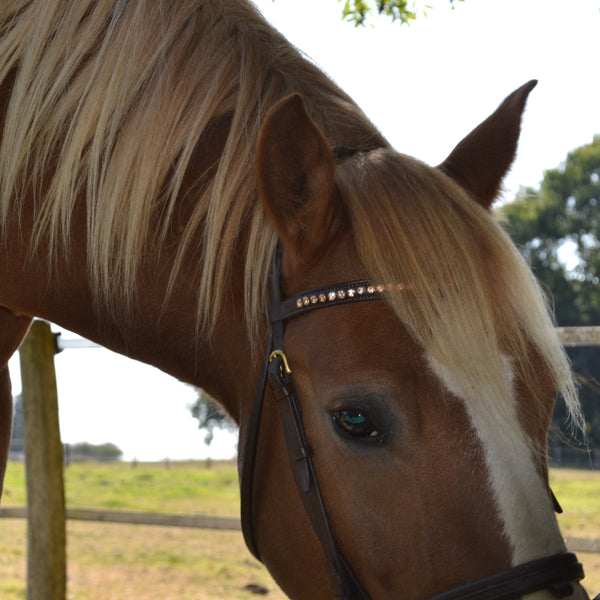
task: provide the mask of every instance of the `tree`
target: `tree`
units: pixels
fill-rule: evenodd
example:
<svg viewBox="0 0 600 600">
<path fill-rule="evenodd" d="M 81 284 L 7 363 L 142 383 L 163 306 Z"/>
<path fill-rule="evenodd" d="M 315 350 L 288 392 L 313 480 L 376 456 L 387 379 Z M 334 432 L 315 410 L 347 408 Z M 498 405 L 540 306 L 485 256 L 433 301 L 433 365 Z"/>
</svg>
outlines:
<svg viewBox="0 0 600 600">
<path fill-rule="evenodd" d="M 415 3 L 412 3 L 412 8 L 409 8 L 409 0 L 338 0 L 339 2 L 344 1 L 344 7 L 342 13 L 344 19 L 350 22 L 353 22 L 356 27 L 365 25 L 366 20 L 375 12 L 381 14 L 391 17 L 392 21 L 398 21 L 403 25 L 417 18 Z M 450 0 L 450 4 L 453 5 L 455 0 Z"/>
<path fill-rule="evenodd" d="M 201 389 L 197 387 L 198 396 L 195 402 L 189 407 L 193 417 L 198 419 L 198 428 L 205 431 L 205 436 L 204 441 L 207 446 L 211 444 L 214 438 L 214 432 L 216 428 L 232 431 L 236 430 L 236 425 L 232 419 L 225 412 L 218 402 Z"/>
<path fill-rule="evenodd" d="M 539 190 L 530 188 L 521 193 L 513 202 L 502 207 L 501 211 L 507 219 L 509 232 L 529 262 L 536 276 L 550 293 L 558 325 L 567 326 L 600 325 L 600 134 L 589 144 L 573 150 L 560 167 L 546 171 Z M 568 350 L 575 371 L 581 379 L 580 395 L 588 424 L 589 442 L 597 447 L 600 443 L 600 347 L 581 347 Z"/>
<path fill-rule="evenodd" d="M 65 452 L 68 462 L 75 462 L 92 461 L 107 462 L 120 460 L 123 453 L 119 447 L 112 443 L 94 444 L 86 442 L 71 444 L 65 444 Z"/>
<path fill-rule="evenodd" d="M 375 14 L 384 15 L 391 18 L 393 22 L 398 20 L 402 25 L 416 19 L 418 14 L 416 6 L 416 1 L 412 1 L 410 9 L 408 0 L 338 0 L 338 2 L 344 2 L 344 6 L 342 10 L 342 18 L 347 21 L 353 23 L 356 27 L 365 25 L 369 17 Z M 453 8 L 456 1 L 461 2 L 465 0 L 448 0 Z M 425 8 L 433 8 L 428 3 Z M 426 14 L 425 9 L 422 14 Z"/>
</svg>

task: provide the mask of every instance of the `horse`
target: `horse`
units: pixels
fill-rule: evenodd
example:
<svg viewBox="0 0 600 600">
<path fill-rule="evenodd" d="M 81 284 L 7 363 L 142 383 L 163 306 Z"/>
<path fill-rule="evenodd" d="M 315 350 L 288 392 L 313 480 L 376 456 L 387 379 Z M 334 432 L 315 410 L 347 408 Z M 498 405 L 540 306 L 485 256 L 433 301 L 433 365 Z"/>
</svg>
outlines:
<svg viewBox="0 0 600 600">
<path fill-rule="evenodd" d="M 534 81 L 509 94 L 492 115 L 461 141 L 441 165 L 431 166 L 395 151 L 354 102 L 264 20 L 248 0 L 11 0 L 0 5 L 0 432 L 5 466 L 12 406 L 7 362 L 26 334 L 33 316 L 43 318 L 203 389 L 217 399 L 240 426 L 240 464 L 246 541 L 290 598 L 585 599 L 580 564 L 566 550 L 556 522 L 546 459 L 546 437 L 556 396 L 560 391 L 576 425 L 582 418 L 571 373 L 542 294 L 527 266 L 493 214 L 493 202 L 515 157 L 523 112 Z"/>
</svg>

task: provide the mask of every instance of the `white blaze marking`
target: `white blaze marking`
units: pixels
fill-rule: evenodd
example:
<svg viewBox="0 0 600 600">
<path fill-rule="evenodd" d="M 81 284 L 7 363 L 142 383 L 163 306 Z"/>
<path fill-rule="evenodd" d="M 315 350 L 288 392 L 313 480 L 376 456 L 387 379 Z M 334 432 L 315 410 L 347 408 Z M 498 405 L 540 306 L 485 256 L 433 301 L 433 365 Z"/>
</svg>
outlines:
<svg viewBox="0 0 600 600">
<path fill-rule="evenodd" d="M 504 532 L 512 550 L 512 564 L 516 565 L 566 550 L 554 516 L 553 507 L 545 485 L 536 468 L 531 450 L 526 442 L 518 418 L 514 397 L 503 400 L 510 403 L 500 420 L 497 416 L 498 411 L 494 404 L 499 401 L 492 391 L 483 384 L 476 389 L 462 381 L 449 369 L 430 357 L 429 361 L 433 370 L 451 393 L 464 401 L 469 417 L 483 448 L 492 492 L 497 505 Z M 508 385 L 506 389 L 512 389 L 512 370 L 507 359 L 506 377 Z M 543 593 L 535 598 L 549 598 L 549 594 Z"/>
</svg>

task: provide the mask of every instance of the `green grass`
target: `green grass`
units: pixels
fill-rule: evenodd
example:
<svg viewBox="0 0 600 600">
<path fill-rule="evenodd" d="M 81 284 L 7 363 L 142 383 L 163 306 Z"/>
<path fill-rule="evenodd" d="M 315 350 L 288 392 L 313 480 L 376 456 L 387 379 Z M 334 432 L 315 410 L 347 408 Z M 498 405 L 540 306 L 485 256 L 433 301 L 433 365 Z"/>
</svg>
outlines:
<svg viewBox="0 0 600 600">
<path fill-rule="evenodd" d="M 161 513 L 194 514 L 239 517 L 239 487 L 236 463 L 228 461 L 224 462 L 216 461 L 207 469 L 204 462 L 172 462 L 167 469 L 164 463 L 139 463 L 135 468 L 129 463 L 76 463 L 65 468 L 64 476 L 67 506 L 74 508 L 101 508 L 119 510 L 135 510 Z M 600 537 L 600 471 L 565 469 L 551 469 L 551 485 L 565 512 L 558 518 L 564 535 L 587 537 Z M 26 502 L 24 464 L 12 462 L 8 465 L 2 506 L 24 506 Z"/>
<path fill-rule="evenodd" d="M 558 518 L 559 525 L 564 536 L 591 538 L 600 538 L 600 471 L 568 469 L 552 469 L 550 477 L 551 486 L 564 511 Z"/>
<path fill-rule="evenodd" d="M 213 462 L 211 468 L 206 468 L 204 462 L 171 462 L 168 469 L 164 463 L 139 463 L 135 468 L 129 463 L 76 463 L 66 467 L 64 473 L 66 501 L 68 508 L 101 508 L 113 510 L 133 510 L 163 513 L 190 514 L 197 513 L 221 516 L 239 516 L 239 488 L 236 463 L 232 462 Z M 24 466 L 20 463 L 10 463 L 5 480 L 5 489 L 2 502 L 3 506 L 21 506 L 25 504 Z"/>
<path fill-rule="evenodd" d="M 248 583 L 261 584 L 269 590 L 268 600 L 281 600 L 285 598 L 262 566 L 249 556 L 240 532 L 221 532 L 179 528 L 68 521 L 68 600 L 164 600 L 170 598 L 185 598 L 189 600 L 246 600 L 257 597 L 243 589 Z M 236 465 L 232 462 L 215 462 L 209 470 L 202 462 L 178 463 L 173 461 L 168 469 L 161 463 L 139 463 L 135 469 L 129 463 L 73 464 L 64 470 L 67 505 L 74 508 L 99 508 L 185 514 L 194 513 L 230 516 L 239 516 L 239 491 Z M 600 472 L 563 469 L 554 469 L 551 473 L 552 486 L 565 512 L 558 517 L 564 536 L 592 538 L 600 538 Z M 0 520 L 0 597 L 4 600 L 25 600 L 26 524 L 23 519 Z M 4 506 L 24 506 L 26 501 L 24 469 L 22 464 L 10 462 L 5 483 Z M 578 554 L 587 572 L 586 585 L 596 594 L 600 589 L 600 554 Z"/>
</svg>

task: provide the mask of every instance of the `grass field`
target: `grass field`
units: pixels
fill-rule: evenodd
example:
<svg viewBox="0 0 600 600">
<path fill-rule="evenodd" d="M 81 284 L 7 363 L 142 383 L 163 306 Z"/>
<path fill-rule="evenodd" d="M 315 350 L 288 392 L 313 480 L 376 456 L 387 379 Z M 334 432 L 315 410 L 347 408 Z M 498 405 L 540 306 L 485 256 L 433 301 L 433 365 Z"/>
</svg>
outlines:
<svg viewBox="0 0 600 600">
<path fill-rule="evenodd" d="M 220 532 L 181 528 L 68 521 L 68 600 L 75 600 L 207 600 L 245 600 L 257 597 L 245 588 L 250 584 L 266 587 L 269 600 L 285 599 L 264 568 L 248 554 L 240 532 Z M 162 464 L 140 464 L 135 468 L 126 463 L 70 465 L 65 472 L 67 506 L 118 510 L 137 510 L 168 513 L 195 513 L 222 516 L 239 516 L 239 491 L 235 463 L 217 463 L 207 470 L 202 463 L 171 463 L 169 470 Z M 552 470 L 552 486 L 566 512 L 558 518 L 564 535 L 571 537 L 600 538 L 600 472 L 565 470 Z M 4 600 L 25 600 L 26 524 L 21 518 L 0 520 L 0 597 Z M 3 506 L 22 506 L 26 503 L 23 465 L 11 462 L 6 479 Z M 577 553 L 587 571 L 586 586 L 595 593 L 600 592 L 600 554 Z"/>
</svg>

